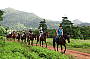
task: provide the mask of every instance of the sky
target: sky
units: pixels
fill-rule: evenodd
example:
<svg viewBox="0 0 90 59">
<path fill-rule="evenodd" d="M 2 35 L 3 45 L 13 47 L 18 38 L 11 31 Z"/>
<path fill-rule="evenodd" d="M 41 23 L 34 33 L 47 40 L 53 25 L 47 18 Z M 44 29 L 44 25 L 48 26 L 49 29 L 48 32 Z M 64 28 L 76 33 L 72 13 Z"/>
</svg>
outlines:
<svg viewBox="0 0 90 59">
<path fill-rule="evenodd" d="M 42 18 L 43 18 L 55 21 L 61 21 L 64 16 L 68 17 L 68 19 L 72 21 L 73 20 L 78 19 L 83 22 L 87 22 L 90 23 L 90 1 L 88 0 L 1 0 L 0 3 L 0 9 L 9 8 L 7 7 L 12 8 L 13 8 L 17 10 L 24 11 L 26 12 L 33 13 Z"/>
</svg>

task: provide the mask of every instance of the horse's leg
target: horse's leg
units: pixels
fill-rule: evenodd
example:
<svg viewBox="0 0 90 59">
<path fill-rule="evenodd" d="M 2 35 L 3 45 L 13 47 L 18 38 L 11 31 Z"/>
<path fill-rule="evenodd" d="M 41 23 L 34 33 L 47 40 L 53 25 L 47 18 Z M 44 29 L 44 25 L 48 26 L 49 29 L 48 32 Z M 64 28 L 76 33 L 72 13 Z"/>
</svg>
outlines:
<svg viewBox="0 0 90 59">
<path fill-rule="evenodd" d="M 40 47 L 41 45 L 41 39 L 40 41 Z"/>
<path fill-rule="evenodd" d="M 57 44 L 57 52 L 58 50 L 58 45 L 60 44 Z"/>
<path fill-rule="evenodd" d="M 26 41 L 26 39 L 24 39 L 24 44 Z"/>
<path fill-rule="evenodd" d="M 15 38 L 13 38 L 14 40 L 15 42 Z"/>
<path fill-rule="evenodd" d="M 31 44 L 33 47 L 33 40 L 31 40 Z"/>
<path fill-rule="evenodd" d="M 65 49 L 64 52 L 65 54 L 66 49 L 66 45 L 64 44 Z"/>
<path fill-rule="evenodd" d="M 45 40 L 46 48 L 47 46 L 47 42 Z"/>
<path fill-rule="evenodd" d="M 53 37 L 53 47 L 56 52 L 55 45 L 55 39 Z"/>
<path fill-rule="evenodd" d="M 25 43 L 27 43 L 27 38 L 25 38 Z"/>
<path fill-rule="evenodd" d="M 18 41 L 19 43 L 19 38 L 17 39 Z"/>
<path fill-rule="evenodd" d="M 63 49 L 62 47 L 62 44 L 60 45 L 61 47 L 61 53 Z"/>
<path fill-rule="evenodd" d="M 28 45 L 30 45 L 30 39 L 27 41 L 29 41 Z"/>
<path fill-rule="evenodd" d="M 43 40 L 42 42 L 42 48 L 43 46 Z"/>
</svg>

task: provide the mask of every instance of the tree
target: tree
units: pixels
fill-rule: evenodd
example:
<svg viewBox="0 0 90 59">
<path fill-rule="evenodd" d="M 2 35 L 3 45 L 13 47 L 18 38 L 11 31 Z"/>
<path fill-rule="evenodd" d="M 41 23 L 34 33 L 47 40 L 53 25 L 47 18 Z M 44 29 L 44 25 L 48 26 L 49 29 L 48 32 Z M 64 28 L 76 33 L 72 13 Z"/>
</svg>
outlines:
<svg viewBox="0 0 90 59">
<path fill-rule="evenodd" d="M 84 41 L 86 39 L 90 39 L 90 26 L 82 26 L 81 28 L 80 26 L 81 36 L 82 34 Z"/>
<path fill-rule="evenodd" d="M 42 20 L 44 21 L 41 21 L 39 25 L 39 30 L 40 28 L 41 26 L 42 28 L 42 29 L 45 33 L 47 31 L 47 27 L 45 19 Z"/>
<path fill-rule="evenodd" d="M 76 38 L 80 39 L 81 37 L 81 32 L 80 27 L 76 26 L 73 26 L 72 29 L 73 34 L 73 38 L 78 39 Z"/>
<path fill-rule="evenodd" d="M 0 21 L 4 20 L 3 19 L 2 15 L 4 14 L 4 11 L 0 10 Z"/>
<path fill-rule="evenodd" d="M 62 17 L 63 19 L 62 18 L 62 23 L 61 23 L 63 27 L 64 34 L 68 34 L 66 33 L 72 34 L 72 30 L 73 24 L 71 21 L 69 21 L 67 17 Z"/>
<path fill-rule="evenodd" d="M 6 31 L 4 27 L 2 26 L 0 26 L 0 35 L 2 35 L 6 34 Z"/>
</svg>

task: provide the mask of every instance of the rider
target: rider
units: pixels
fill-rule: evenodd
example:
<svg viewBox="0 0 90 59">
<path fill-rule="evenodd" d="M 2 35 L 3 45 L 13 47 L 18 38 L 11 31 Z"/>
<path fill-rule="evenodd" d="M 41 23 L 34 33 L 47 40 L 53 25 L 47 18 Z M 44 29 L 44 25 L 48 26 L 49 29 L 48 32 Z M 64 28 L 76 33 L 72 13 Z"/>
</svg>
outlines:
<svg viewBox="0 0 90 59">
<path fill-rule="evenodd" d="M 41 26 L 39 32 L 40 34 L 40 38 L 43 33 L 43 30 Z"/>
<path fill-rule="evenodd" d="M 56 30 L 57 33 L 57 37 L 58 35 L 59 39 L 63 36 L 63 32 L 62 25 L 61 23 L 57 31 Z"/>
<path fill-rule="evenodd" d="M 29 29 L 29 34 L 33 34 L 32 29 Z"/>
</svg>

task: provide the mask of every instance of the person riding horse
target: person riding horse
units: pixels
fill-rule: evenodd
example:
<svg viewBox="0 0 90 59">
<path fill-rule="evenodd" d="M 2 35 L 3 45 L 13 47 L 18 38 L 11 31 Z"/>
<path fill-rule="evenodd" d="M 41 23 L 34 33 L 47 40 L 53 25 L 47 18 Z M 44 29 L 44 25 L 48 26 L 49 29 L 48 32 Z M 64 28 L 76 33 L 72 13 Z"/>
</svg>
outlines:
<svg viewBox="0 0 90 59">
<path fill-rule="evenodd" d="M 60 25 L 57 31 L 56 30 L 57 34 L 57 36 L 60 40 L 62 38 L 63 34 L 62 24 L 60 24 Z"/>
<path fill-rule="evenodd" d="M 47 44 L 46 39 L 48 35 L 48 32 L 44 32 L 42 27 L 40 27 L 39 32 L 40 33 L 37 37 L 37 41 L 36 45 L 37 47 L 37 43 L 40 42 L 40 47 L 42 42 L 42 48 L 43 46 L 43 40 L 45 43 L 47 48 Z"/>
<path fill-rule="evenodd" d="M 55 48 L 55 44 L 57 44 L 57 50 L 58 52 L 58 47 L 60 44 L 61 48 L 61 52 L 64 53 L 65 53 L 66 49 L 66 40 L 67 40 L 69 44 L 70 42 L 70 37 L 68 33 L 67 34 L 63 33 L 62 24 L 60 24 L 59 29 L 56 31 L 55 36 L 53 39 L 53 46 L 55 51 L 56 49 Z M 63 51 L 62 45 L 63 46 L 65 47 L 64 52 Z M 57 34 L 57 35 L 56 36 L 56 34 Z"/>
</svg>

